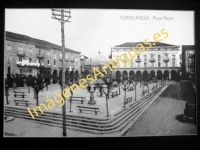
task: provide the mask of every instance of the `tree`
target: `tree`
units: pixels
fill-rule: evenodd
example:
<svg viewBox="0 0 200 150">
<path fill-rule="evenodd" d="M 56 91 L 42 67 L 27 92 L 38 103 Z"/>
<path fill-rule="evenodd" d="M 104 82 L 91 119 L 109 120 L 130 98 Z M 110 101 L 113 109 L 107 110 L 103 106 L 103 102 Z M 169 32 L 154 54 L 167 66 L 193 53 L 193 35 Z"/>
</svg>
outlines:
<svg viewBox="0 0 200 150">
<path fill-rule="evenodd" d="M 51 83 L 49 82 L 45 82 L 45 79 L 41 77 L 41 75 L 36 76 L 38 77 L 32 76 L 34 77 L 30 76 L 29 77 L 29 81 L 27 77 L 26 80 L 24 82 L 28 85 L 29 85 L 34 89 L 34 93 L 36 97 L 36 106 L 40 105 L 39 104 L 39 99 L 38 94 L 39 96 L 39 91 L 40 91 L 45 87 Z"/>
</svg>

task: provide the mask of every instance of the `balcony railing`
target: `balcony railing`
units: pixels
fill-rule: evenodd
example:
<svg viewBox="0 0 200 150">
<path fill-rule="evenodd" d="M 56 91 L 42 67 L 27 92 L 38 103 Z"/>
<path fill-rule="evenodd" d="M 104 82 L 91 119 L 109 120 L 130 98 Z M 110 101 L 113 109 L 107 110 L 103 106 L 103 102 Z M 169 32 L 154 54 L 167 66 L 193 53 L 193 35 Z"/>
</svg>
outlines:
<svg viewBox="0 0 200 150">
<path fill-rule="evenodd" d="M 169 58 L 164 58 L 163 61 L 165 62 L 169 62 Z"/>
<path fill-rule="evenodd" d="M 17 54 L 18 56 L 23 57 L 25 56 L 25 52 L 24 51 L 22 52 L 23 51 L 18 51 Z"/>
<path fill-rule="evenodd" d="M 40 59 L 43 59 L 44 57 L 44 55 L 43 54 L 39 54 L 36 56 Z"/>
<path fill-rule="evenodd" d="M 137 57 L 136 62 L 141 62 L 141 60 L 142 59 L 138 58 Z"/>
<path fill-rule="evenodd" d="M 155 58 L 150 58 L 149 61 L 151 62 L 155 62 Z"/>
</svg>

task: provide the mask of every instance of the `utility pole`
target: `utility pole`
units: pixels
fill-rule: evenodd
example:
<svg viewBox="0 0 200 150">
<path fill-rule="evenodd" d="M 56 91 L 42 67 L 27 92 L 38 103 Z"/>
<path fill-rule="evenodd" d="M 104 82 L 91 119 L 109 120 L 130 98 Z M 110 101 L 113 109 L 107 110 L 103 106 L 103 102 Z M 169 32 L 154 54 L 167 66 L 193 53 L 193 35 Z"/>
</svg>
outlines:
<svg viewBox="0 0 200 150">
<path fill-rule="evenodd" d="M 58 20 L 61 24 L 61 30 L 62 46 L 62 84 L 61 93 L 64 93 L 62 91 L 64 90 L 65 86 L 65 75 L 64 71 L 65 67 L 64 69 L 65 55 L 65 44 L 64 27 L 64 23 L 67 22 L 71 22 L 68 20 L 72 17 L 71 16 L 70 8 L 68 12 L 66 9 L 51 9 L 52 11 L 52 16 L 53 14 L 52 18 Z M 63 120 L 63 136 L 67 136 L 66 129 L 66 107 L 65 98 L 62 94 L 62 96 L 64 100 L 64 105 L 62 106 Z"/>
</svg>

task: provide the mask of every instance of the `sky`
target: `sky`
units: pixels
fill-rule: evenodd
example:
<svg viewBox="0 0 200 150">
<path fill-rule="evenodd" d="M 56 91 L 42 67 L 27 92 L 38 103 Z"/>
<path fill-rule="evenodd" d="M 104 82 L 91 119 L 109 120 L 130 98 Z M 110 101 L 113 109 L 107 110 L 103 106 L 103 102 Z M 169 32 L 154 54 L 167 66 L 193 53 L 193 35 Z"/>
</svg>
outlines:
<svg viewBox="0 0 200 150">
<path fill-rule="evenodd" d="M 99 49 L 103 55 L 107 57 L 110 53 L 112 47 L 128 42 L 143 42 L 146 38 L 149 41 L 154 41 L 153 36 L 156 33 L 160 33 L 163 28 L 168 34 L 168 38 L 163 38 L 162 42 L 174 45 L 194 45 L 194 11 L 177 11 L 155 10 L 144 10 L 122 9 L 71 9 L 71 18 L 64 24 L 65 42 L 65 47 L 73 50 L 80 51 L 84 55 L 91 57 L 97 56 Z M 35 38 L 47 41 L 61 46 L 61 23 L 57 20 L 52 18 L 52 13 L 51 9 L 5 9 L 5 31 L 8 31 L 29 36 Z M 142 16 L 143 20 L 139 20 L 135 17 L 139 17 Z"/>
</svg>

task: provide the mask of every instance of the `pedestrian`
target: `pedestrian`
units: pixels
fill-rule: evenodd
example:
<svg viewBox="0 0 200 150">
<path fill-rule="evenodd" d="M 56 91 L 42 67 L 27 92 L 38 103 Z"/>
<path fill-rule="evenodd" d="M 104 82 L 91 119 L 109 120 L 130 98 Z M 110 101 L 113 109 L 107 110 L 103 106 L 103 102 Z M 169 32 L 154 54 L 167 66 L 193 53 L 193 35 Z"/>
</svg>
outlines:
<svg viewBox="0 0 200 150">
<path fill-rule="evenodd" d="M 97 92 L 97 97 L 99 97 L 99 92 L 97 90 L 96 94 Z"/>
</svg>

